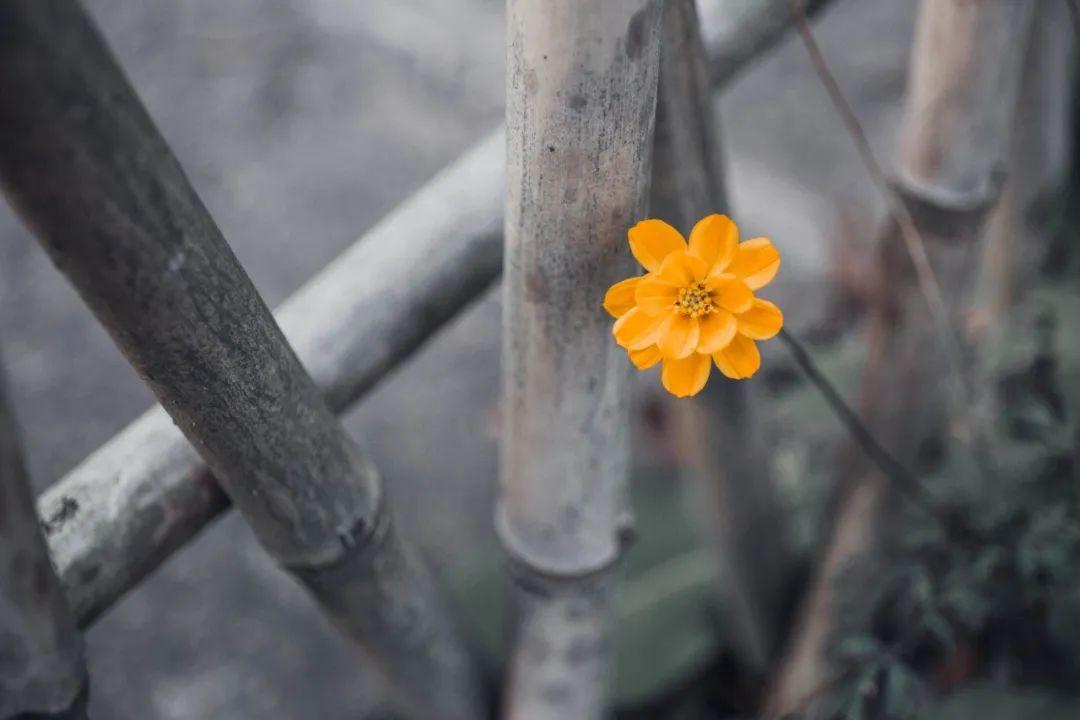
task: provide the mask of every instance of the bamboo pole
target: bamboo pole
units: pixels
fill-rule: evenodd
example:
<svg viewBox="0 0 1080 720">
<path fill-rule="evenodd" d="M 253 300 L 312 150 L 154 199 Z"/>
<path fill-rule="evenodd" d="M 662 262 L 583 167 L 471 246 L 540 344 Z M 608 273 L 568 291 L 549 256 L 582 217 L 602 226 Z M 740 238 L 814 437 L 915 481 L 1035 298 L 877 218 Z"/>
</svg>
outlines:
<svg viewBox="0 0 1080 720">
<path fill-rule="evenodd" d="M 719 558 L 729 579 L 735 629 L 748 665 L 762 672 L 774 653 L 790 567 L 785 518 L 770 477 L 750 388 L 744 383 L 722 380 L 709 383 L 695 402 L 675 401 L 672 408 L 690 474 L 704 499 Z M 728 210 L 720 135 L 709 85 L 708 67 L 695 3 L 691 0 L 665 0 L 651 194 L 651 213 L 688 233 L 693 224 L 709 214 Z"/>
<path fill-rule="evenodd" d="M 506 718 L 599 718 L 604 714 L 607 661 L 606 636 L 615 562 L 619 555 L 626 510 L 629 362 L 610 336 L 610 324 L 599 303 L 607 287 L 631 273 L 625 233 L 646 207 L 656 91 L 661 3 L 657 0 L 611 3 L 600 0 L 511 0 L 508 9 L 507 159 L 503 326 L 504 422 L 501 471 L 502 489 L 496 525 L 514 567 L 512 596 L 516 613 L 505 709 Z"/>
<path fill-rule="evenodd" d="M 276 319 L 333 410 L 340 412 L 353 404 L 459 311 L 482 294 L 500 273 L 502 261 L 503 194 L 505 185 L 504 133 L 498 129 L 433 179 L 303 287 L 279 309 Z M 159 406 L 145 413 L 51 487 L 38 501 L 52 554 L 78 620 L 84 628 L 226 508 L 230 502 L 202 460 Z M 743 13 L 737 22 L 723 17 L 723 32 L 706 32 L 710 74 L 721 87 L 739 71 L 771 48 L 791 27 L 790 13 L 776 14 L 779 0 L 761 0 L 773 7 L 773 14 Z"/>
<path fill-rule="evenodd" d="M 790 0 L 702 0 L 698 4 L 701 14 L 702 31 L 706 47 L 710 48 L 710 76 L 714 85 L 727 82 L 739 71 L 748 59 L 761 56 L 786 36 L 791 27 L 793 19 Z M 834 4 L 834 0 L 805 0 L 804 11 L 808 16 L 815 17 Z"/>
<path fill-rule="evenodd" d="M 0 718 L 11 720 L 29 717 L 59 720 L 85 720 L 88 683 L 82 641 L 59 581 L 51 564 L 34 505 L 32 491 L 23 460 L 14 414 L 6 396 L 5 380 L 0 376 Z"/>
<path fill-rule="evenodd" d="M 56 264 L 70 280 L 215 474 L 266 550 L 305 587 L 340 626 L 370 652 L 387 675 L 401 705 L 418 718 L 472 720 L 480 715 L 481 705 L 475 673 L 432 578 L 394 530 L 375 469 L 347 437 L 308 376 L 83 10 L 70 0 L 11 0 L 0 4 L 0 96 L 18 101 L 0 103 L 0 182 Z"/>
<path fill-rule="evenodd" d="M 923 0 L 919 10 L 896 174 L 896 186 L 925 239 L 928 259 L 943 291 L 946 307 L 955 325 L 968 302 L 977 270 L 979 237 L 986 214 L 997 202 L 1006 166 L 1010 135 L 1020 89 L 1020 71 L 1034 4 L 1001 0 L 973 3 L 962 0 Z M 888 223 L 880 239 L 878 265 L 880 292 L 872 313 L 863 386 L 863 415 L 868 427 L 900 463 L 920 474 L 933 468 L 950 436 L 948 378 L 945 351 L 929 318 L 927 300 L 918 290 L 914 270 L 894 224 Z M 834 583 L 854 558 L 874 551 L 889 496 L 884 480 L 863 462 L 854 462 L 851 472 L 856 481 L 845 489 L 831 537 L 801 609 L 792 640 L 771 691 L 765 716 L 774 719 L 802 712 L 834 677 L 826 656 L 835 606 Z"/>
</svg>

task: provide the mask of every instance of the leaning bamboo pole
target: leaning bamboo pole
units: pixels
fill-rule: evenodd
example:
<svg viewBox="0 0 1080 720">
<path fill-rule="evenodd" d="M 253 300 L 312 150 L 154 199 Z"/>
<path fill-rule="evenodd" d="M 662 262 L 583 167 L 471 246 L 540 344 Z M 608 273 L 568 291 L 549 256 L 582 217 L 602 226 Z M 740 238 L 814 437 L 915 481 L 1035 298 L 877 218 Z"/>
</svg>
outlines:
<svg viewBox="0 0 1080 720">
<path fill-rule="evenodd" d="M 661 2 L 653 0 L 611 3 L 600 0 L 511 0 L 508 7 L 507 126 L 507 210 L 505 229 L 503 344 L 504 400 L 500 500 L 496 526 L 512 562 L 515 621 L 504 716 L 532 720 L 600 717 L 604 714 L 607 660 L 605 645 L 615 564 L 626 519 L 625 495 L 628 466 L 628 397 L 630 363 L 610 337 L 610 323 L 599 304 L 607 287 L 630 273 L 625 233 L 646 207 L 657 76 Z"/>
<path fill-rule="evenodd" d="M 88 683 L 83 656 L 82 639 L 50 560 L 34 504 L 32 491 L 24 464 L 13 410 L 7 399 L 4 379 L 0 376 L 0 719 L 9 720 L 31 717 L 61 720 L 85 720 Z"/>
<path fill-rule="evenodd" d="M 504 178 L 504 133 L 498 129 L 445 169 L 298 291 L 277 312 L 278 323 L 333 410 L 340 412 L 352 405 L 458 312 L 488 289 L 501 270 Z M 38 501 L 52 554 L 78 620 L 85 627 L 229 506 L 229 501 L 202 460 L 160 407 L 147 411 L 51 487 Z M 706 45 L 714 86 L 724 84 L 777 43 L 791 28 L 790 14 L 778 12 L 784 0 L 761 0 L 761 7 L 774 12 L 725 17 Z"/>
<path fill-rule="evenodd" d="M 1035 4 L 1001 0 L 973 3 L 963 0 L 925 0 L 920 4 L 894 184 L 925 241 L 926 256 L 944 294 L 945 308 L 954 327 L 968 302 L 978 267 L 978 247 L 985 215 L 997 202 L 1007 162 L 1010 137 L 1020 89 L 1020 70 Z M 950 435 L 948 416 L 952 408 L 968 414 L 970 406 L 950 408 L 957 389 L 950 386 L 947 352 L 930 318 L 931 312 L 896 226 L 890 223 L 882 234 L 878 250 L 879 293 L 872 313 L 863 381 L 863 415 L 869 428 L 900 463 L 919 473 L 933 467 Z M 888 494 L 884 480 L 864 463 L 856 462 L 851 471 L 857 481 L 845 490 L 829 542 L 801 610 L 793 638 L 770 695 L 766 717 L 779 718 L 803 711 L 834 677 L 826 653 L 835 614 L 835 582 L 855 557 L 874 551 Z M 968 427 L 972 417 L 956 417 Z"/>
<path fill-rule="evenodd" d="M 0 95 L 11 100 L 0 104 L 0 183 L 60 270 L 68 277 L 224 487 L 266 550 L 311 593 L 325 611 L 371 654 L 390 680 L 398 701 L 416 717 L 469 720 L 479 717 L 482 705 L 473 667 L 431 576 L 395 531 L 375 469 L 347 437 L 295 355 L 84 11 L 73 1 L 10 0 L 0 4 Z"/>
<path fill-rule="evenodd" d="M 704 497 L 707 517 L 725 573 L 734 619 L 734 629 L 747 664 L 762 673 L 775 652 L 780 618 L 791 567 L 785 517 L 769 473 L 761 433 L 750 396 L 752 388 L 741 382 L 718 380 L 706 385 L 696 402 L 676 401 L 671 404 L 682 452 L 694 482 L 691 487 Z M 687 234 L 694 223 L 711 213 L 728 212 L 720 134 L 709 85 L 708 67 L 694 0 L 665 0 L 650 204 L 650 213 L 669 222 Z"/>
</svg>

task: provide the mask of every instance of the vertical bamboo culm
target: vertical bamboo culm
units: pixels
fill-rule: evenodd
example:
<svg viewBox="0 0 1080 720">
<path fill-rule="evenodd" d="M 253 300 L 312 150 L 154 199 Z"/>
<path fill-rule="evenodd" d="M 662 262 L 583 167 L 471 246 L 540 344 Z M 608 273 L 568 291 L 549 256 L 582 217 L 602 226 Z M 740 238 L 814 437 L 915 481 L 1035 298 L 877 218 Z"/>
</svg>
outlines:
<svg viewBox="0 0 1080 720">
<path fill-rule="evenodd" d="M 505 226 L 504 303 L 504 432 L 502 450 L 502 490 L 496 525 L 513 565 L 514 630 L 504 717 L 529 720 L 596 719 L 604 714 L 608 654 L 606 636 L 614 569 L 628 517 L 624 498 L 628 462 L 627 395 L 631 364 L 611 338 L 611 320 L 600 307 L 606 287 L 632 273 L 625 233 L 646 207 L 656 90 L 661 4 L 656 0 L 510 0 L 508 16 L 507 145 L 508 204 Z"/>
<path fill-rule="evenodd" d="M 916 26 L 894 183 L 924 240 L 927 259 L 943 292 L 943 299 L 953 327 L 967 305 L 978 268 L 978 242 L 987 212 L 996 205 L 1004 176 L 1020 85 L 1020 73 L 1035 4 L 1010 0 L 922 0 Z M 950 385 L 946 353 L 907 251 L 895 223 L 888 222 L 878 239 L 879 295 L 871 317 L 866 365 L 863 374 L 863 415 L 870 430 L 902 465 L 918 471 L 920 461 L 949 440 L 950 410 L 960 410 L 952 419 L 968 423 L 967 408 L 949 407 L 958 393 Z M 782 718 L 804 710 L 834 675 L 825 654 L 836 611 L 835 582 L 854 557 L 874 552 L 887 508 L 887 487 L 875 470 L 856 461 L 833 524 L 831 537 L 803 603 L 793 637 L 770 694 L 766 718 Z"/>
<path fill-rule="evenodd" d="M 4 379 L 0 372 L 0 720 L 30 717 L 59 720 L 83 720 L 86 716 L 87 676 L 84 663 L 82 640 L 51 562 L 40 526 L 21 450 L 19 436 L 12 408 L 7 398 Z"/>
<path fill-rule="evenodd" d="M 748 384 L 717 378 L 708 384 L 696 401 L 674 401 L 672 410 L 683 455 L 696 482 L 692 489 L 702 494 L 721 563 L 729 581 L 729 594 L 745 661 L 762 672 L 775 651 L 777 628 L 789 567 L 785 518 L 769 474 Z M 712 213 L 728 212 L 722 146 L 695 0 L 665 0 L 653 162 L 651 212 L 688 234 L 696 221 Z"/>
<path fill-rule="evenodd" d="M 367 649 L 412 717 L 434 720 L 474 720 L 483 713 L 474 669 L 435 583 L 417 556 L 396 532 L 375 470 L 344 432 L 300 362 L 84 11 L 72 0 L 6 0 L 0 3 L 0 130 L 0 183 L 62 273 L 66 275 L 211 469 L 266 550 L 310 592 L 347 633 Z"/>
</svg>

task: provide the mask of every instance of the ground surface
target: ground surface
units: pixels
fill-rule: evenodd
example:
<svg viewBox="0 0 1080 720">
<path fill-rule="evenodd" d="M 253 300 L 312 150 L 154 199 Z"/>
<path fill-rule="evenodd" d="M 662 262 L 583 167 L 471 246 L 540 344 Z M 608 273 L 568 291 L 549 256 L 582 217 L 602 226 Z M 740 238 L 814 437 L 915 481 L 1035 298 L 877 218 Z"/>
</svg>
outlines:
<svg viewBox="0 0 1080 720">
<path fill-rule="evenodd" d="M 274 306 L 446 163 L 499 122 L 502 104 L 502 4 L 493 0 L 373 0 L 359 4 L 320 0 L 157 3 L 133 0 L 87 0 L 88 5 L 204 200 L 269 303 Z M 263 556 L 240 519 L 233 514 L 213 526 L 104 617 L 87 635 L 96 717 L 169 719 L 246 718 L 355 718 L 379 696 L 362 658 L 325 623 L 302 593 Z M 406 530 L 445 573 L 490 535 L 490 509 L 494 482 L 499 309 L 494 293 L 472 308 L 344 420 L 380 465 Z M 736 217 L 751 233 L 772 235 L 787 255 L 777 292 L 793 292 L 785 277 L 815 277 L 825 265 L 825 236 L 868 232 L 877 204 L 864 174 L 798 43 L 790 42 L 738 80 L 719 104 L 731 161 L 731 181 Z M 153 398 L 6 206 L 0 203 L 0 338 L 35 483 L 43 489 L 137 416 Z M 883 157 L 891 153 L 915 3 L 842 0 L 818 27 L 824 49 Z M 801 310 L 790 310 L 790 324 L 796 329 Z"/>
</svg>

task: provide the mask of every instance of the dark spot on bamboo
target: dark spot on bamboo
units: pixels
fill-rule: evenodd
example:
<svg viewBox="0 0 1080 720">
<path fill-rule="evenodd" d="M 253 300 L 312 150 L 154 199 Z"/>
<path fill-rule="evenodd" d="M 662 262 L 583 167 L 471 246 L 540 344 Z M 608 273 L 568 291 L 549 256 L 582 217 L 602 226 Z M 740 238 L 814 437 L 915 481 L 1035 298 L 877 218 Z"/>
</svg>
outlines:
<svg viewBox="0 0 1080 720">
<path fill-rule="evenodd" d="M 587 101 L 585 97 L 575 94 L 569 99 L 569 106 L 574 110 L 579 111 L 583 109 L 587 106 Z"/>
<path fill-rule="evenodd" d="M 553 145 L 549 145 L 548 147 L 548 151 L 552 153 L 556 152 L 555 151 L 555 147 Z"/>
<path fill-rule="evenodd" d="M 525 298 L 527 302 L 536 303 L 542 303 L 547 300 L 549 293 L 547 278 L 541 270 L 536 268 L 531 268 L 526 274 L 524 281 Z"/>
<path fill-rule="evenodd" d="M 78 502 L 73 498 L 69 496 L 63 496 L 60 501 L 60 506 L 43 524 L 44 533 L 48 536 L 53 535 L 63 527 L 64 523 L 76 515 L 80 507 Z"/>
<path fill-rule="evenodd" d="M 643 52 L 645 35 L 645 18 L 646 8 L 643 8 L 634 14 L 629 23 L 626 35 L 626 54 L 630 59 L 635 60 L 640 58 Z"/>
</svg>

